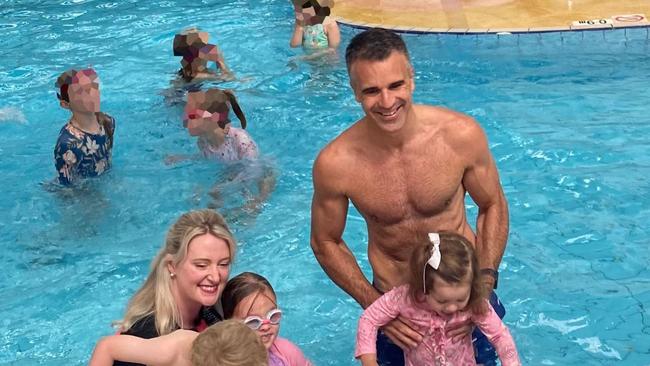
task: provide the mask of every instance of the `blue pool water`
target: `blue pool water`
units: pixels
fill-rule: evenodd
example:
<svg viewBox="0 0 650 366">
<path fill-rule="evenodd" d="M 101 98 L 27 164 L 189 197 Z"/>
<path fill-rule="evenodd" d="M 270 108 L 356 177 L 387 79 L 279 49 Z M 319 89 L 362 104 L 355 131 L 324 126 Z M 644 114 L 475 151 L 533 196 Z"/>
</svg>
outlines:
<svg viewBox="0 0 650 366">
<path fill-rule="evenodd" d="M 258 217 L 234 217 L 231 224 L 241 244 L 233 273 L 251 269 L 270 278 L 286 314 L 281 333 L 299 344 L 318 365 L 354 365 L 352 354 L 359 307 L 326 277 L 309 248 L 309 212 L 311 196 L 311 163 L 321 147 L 362 115 L 351 93 L 342 59 L 314 62 L 288 61 L 302 52 L 287 49 L 292 24 L 290 4 L 282 0 L 162 1 L 4 1 L 0 2 L 0 108 L 14 107 L 23 112 L 27 122 L 0 120 L 0 250 L 2 254 L 0 277 L 0 365 L 72 365 L 86 362 L 98 337 L 111 333 L 110 322 L 121 317 L 127 300 L 141 283 L 169 225 L 181 212 L 209 205 L 207 190 L 229 174 L 220 165 L 199 160 L 167 167 L 163 161 L 166 155 L 195 152 L 194 142 L 180 126 L 178 108 L 165 105 L 162 95 L 180 61 L 171 55 L 173 33 L 191 24 L 209 31 L 225 53 L 227 63 L 243 81 L 227 83 L 237 94 L 266 162 L 278 170 L 278 187 Z M 648 246 L 650 207 L 650 43 L 646 29 L 496 37 L 406 36 L 416 71 L 416 101 L 449 106 L 475 117 L 486 130 L 510 206 L 511 235 L 502 265 L 499 294 L 509 310 L 506 318 L 526 365 L 650 365 L 650 253 Z M 57 105 L 53 85 L 56 75 L 68 67 L 94 65 L 102 80 L 102 109 L 117 117 L 113 172 L 74 191 L 58 189 L 47 182 L 53 179 L 52 150 L 58 131 L 69 115 Z M 350 212 L 345 238 L 368 274 L 365 226 L 357 212 Z M 358 31 L 343 27 L 344 44 Z M 477 213 L 469 200 L 470 218 Z"/>
</svg>

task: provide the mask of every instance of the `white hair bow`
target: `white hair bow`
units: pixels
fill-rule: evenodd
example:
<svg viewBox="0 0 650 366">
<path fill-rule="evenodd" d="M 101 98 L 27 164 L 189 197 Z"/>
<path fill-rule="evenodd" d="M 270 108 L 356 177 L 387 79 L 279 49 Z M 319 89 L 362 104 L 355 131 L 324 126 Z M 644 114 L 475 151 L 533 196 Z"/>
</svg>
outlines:
<svg viewBox="0 0 650 366">
<path fill-rule="evenodd" d="M 438 269 L 441 261 L 440 244 L 440 238 L 438 233 L 429 233 L 428 235 L 430 242 L 434 245 L 431 252 L 431 256 L 427 262 L 433 269 Z"/>
<path fill-rule="evenodd" d="M 431 255 L 427 262 L 425 263 L 423 271 L 423 293 L 426 293 L 426 266 L 429 265 L 435 270 L 438 269 L 441 261 L 440 242 L 440 238 L 438 233 L 428 233 L 429 241 L 434 245 L 431 251 Z"/>
</svg>

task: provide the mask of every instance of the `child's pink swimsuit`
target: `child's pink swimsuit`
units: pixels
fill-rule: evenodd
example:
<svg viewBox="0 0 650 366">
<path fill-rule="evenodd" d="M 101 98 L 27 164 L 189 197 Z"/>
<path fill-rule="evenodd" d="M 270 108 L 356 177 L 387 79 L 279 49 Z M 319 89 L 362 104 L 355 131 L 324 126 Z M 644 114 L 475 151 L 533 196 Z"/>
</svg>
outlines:
<svg viewBox="0 0 650 366">
<path fill-rule="evenodd" d="M 294 344 L 288 340 L 278 336 L 269 349 L 269 366 L 313 366 L 311 362 L 307 359 L 299 348 Z"/>
<path fill-rule="evenodd" d="M 200 138 L 197 142 L 199 149 L 205 158 L 223 161 L 236 161 L 244 159 L 248 159 L 252 160 L 258 158 L 258 150 L 257 146 L 248 133 L 244 130 L 239 128 L 231 127 L 225 137 L 225 142 L 216 148 L 206 141 Z"/>
<path fill-rule="evenodd" d="M 469 318 L 488 338 L 495 348 L 503 366 L 521 365 L 513 339 L 509 331 L 486 300 L 489 310 L 483 314 L 475 314 L 465 311 L 458 312 L 447 320 L 433 312 L 423 309 L 415 304 L 408 293 L 408 286 L 404 285 L 393 289 L 382 296 L 366 309 L 359 320 L 355 357 L 365 354 L 376 354 L 377 329 L 400 315 L 413 323 L 416 331 L 423 335 L 423 341 L 415 348 L 405 353 L 405 366 L 440 365 L 464 366 L 476 364 L 470 335 L 466 336 L 460 342 L 455 343 L 444 333 L 447 325 L 464 321 Z"/>
</svg>

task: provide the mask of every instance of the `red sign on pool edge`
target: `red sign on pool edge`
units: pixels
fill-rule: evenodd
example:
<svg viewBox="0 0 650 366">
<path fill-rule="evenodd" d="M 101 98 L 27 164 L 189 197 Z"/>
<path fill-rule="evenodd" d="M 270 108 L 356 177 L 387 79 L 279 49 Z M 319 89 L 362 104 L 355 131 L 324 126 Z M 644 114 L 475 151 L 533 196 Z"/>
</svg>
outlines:
<svg viewBox="0 0 650 366">
<path fill-rule="evenodd" d="M 638 22 L 645 21 L 645 16 L 641 14 L 632 14 L 630 15 L 619 15 L 612 17 L 613 20 L 617 22 L 626 22 L 633 23 Z"/>
</svg>

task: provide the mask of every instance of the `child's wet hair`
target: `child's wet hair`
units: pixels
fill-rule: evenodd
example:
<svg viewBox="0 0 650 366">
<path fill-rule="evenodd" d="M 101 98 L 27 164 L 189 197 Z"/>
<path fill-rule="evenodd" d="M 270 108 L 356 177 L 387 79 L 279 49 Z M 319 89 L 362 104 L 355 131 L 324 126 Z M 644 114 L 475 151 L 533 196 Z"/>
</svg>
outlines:
<svg viewBox="0 0 650 366">
<path fill-rule="evenodd" d="M 197 103 L 194 107 L 204 110 L 211 113 L 229 112 L 229 109 L 228 105 L 232 106 L 233 111 L 240 121 L 243 129 L 245 129 L 247 125 L 247 121 L 234 93 L 230 90 L 223 90 L 214 88 L 206 91 L 205 92 L 201 91 L 189 93 L 198 96 Z"/>
<path fill-rule="evenodd" d="M 255 294 L 263 294 L 267 289 L 275 298 L 276 296 L 274 291 L 268 280 L 264 277 L 258 274 L 250 272 L 243 272 L 228 281 L 221 296 L 221 301 L 225 319 L 228 319 L 232 317 L 237 306 L 241 301 L 250 295 Z"/>
<path fill-rule="evenodd" d="M 57 98 L 62 101 L 70 102 L 69 95 L 69 86 L 76 82 L 75 76 L 81 71 L 88 72 L 88 74 L 96 74 L 95 70 L 91 68 L 87 68 L 82 70 L 72 69 L 67 70 L 60 74 L 55 83 L 55 87 L 60 90 L 57 93 Z"/>
<path fill-rule="evenodd" d="M 484 312 L 485 287 L 482 282 L 477 259 L 472 244 L 463 236 L 453 232 L 439 232 L 441 260 L 439 267 L 435 269 L 429 265 L 424 266 L 430 258 L 433 247 L 427 236 L 418 237 L 418 245 L 413 251 L 410 261 L 410 276 L 409 283 L 411 296 L 417 302 L 422 301 L 424 296 L 428 295 L 435 291 L 434 285 L 436 277 L 450 284 L 457 284 L 467 281 L 471 282 L 471 291 L 467 308 L 474 312 Z M 426 282 L 426 289 L 423 288 Z"/>
</svg>

